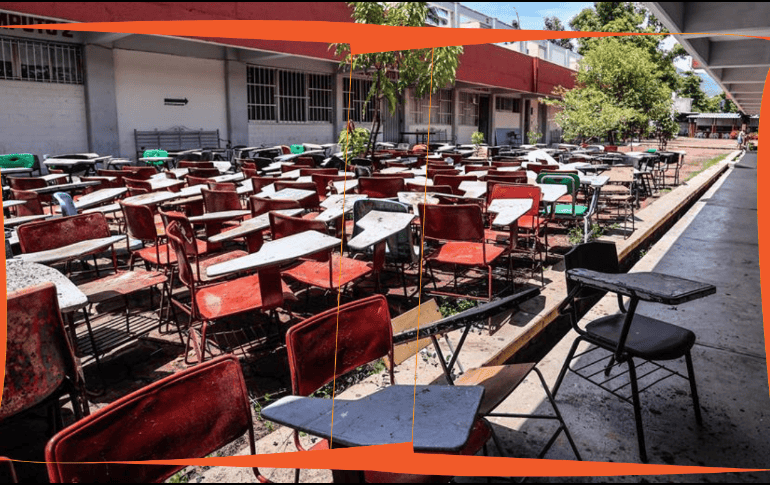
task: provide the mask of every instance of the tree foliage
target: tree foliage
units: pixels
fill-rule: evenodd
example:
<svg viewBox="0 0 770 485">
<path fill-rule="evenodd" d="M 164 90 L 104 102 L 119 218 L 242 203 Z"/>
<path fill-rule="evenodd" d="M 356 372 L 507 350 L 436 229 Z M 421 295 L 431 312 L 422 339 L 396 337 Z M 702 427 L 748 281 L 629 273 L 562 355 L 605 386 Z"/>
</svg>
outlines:
<svg viewBox="0 0 770 485">
<path fill-rule="evenodd" d="M 680 97 L 692 99 L 692 110 L 695 112 L 709 112 L 712 108 L 712 104 L 708 96 L 702 88 L 703 79 L 691 70 L 680 74 L 679 86 L 678 93 Z"/>
<path fill-rule="evenodd" d="M 383 100 L 387 100 L 388 108 L 391 114 L 395 113 L 398 104 L 407 88 L 414 87 L 416 96 L 420 98 L 431 92 L 431 72 L 433 92 L 454 83 L 460 55 L 464 52 L 462 46 L 438 47 L 432 53 L 430 49 L 421 49 L 363 54 L 351 56 L 349 44 L 331 44 L 336 54 L 342 57 L 340 67 L 345 68 L 353 64 L 353 68 L 371 76 L 373 82 L 363 107 L 365 111 L 369 103 L 374 103 L 374 118 L 367 151 L 372 150 L 381 125 L 380 107 Z M 351 2 L 347 4 L 352 8 L 352 17 L 356 23 L 360 23 L 393 26 L 425 27 L 429 14 L 429 9 L 426 2 L 400 2 L 396 3 L 368 2 Z"/>
<path fill-rule="evenodd" d="M 616 132 L 624 138 L 634 135 L 647 136 L 659 128 L 674 131 L 671 91 L 661 80 L 661 74 L 649 53 L 644 49 L 616 38 L 604 38 L 597 42 L 581 61 L 576 78 L 576 87 L 569 91 L 563 89 L 554 93 L 562 96 L 562 100 L 552 100 L 547 103 L 563 108 L 554 119 L 563 130 L 565 139 L 580 139 L 606 136 L 612 141 Z"/>
<path fill-rule="evenodd" d="M 570 25 L 573 30 L 605 32 L 669 33 L 667 29 L 645 8 L 639 4 L 631 2 L 596 2 L 594 8 L 586 8 L 570 21 Z M 686 55 L 686 51 L 678 43 L 669 51 L 665 51 L 661 45 L 666 36 L 659 35 L 619 36 L 620 42 L 636 46 L 646 51 L 659 70 L 659 79 L 673 90 L 677 89 L 679 80 L 673 62 L 676 58 Z M 602 42 L 602 38 L 584 38 L 578 40 L 578 53 L 585 55 Z"/>
<path fill-rule="evenodd" d="M 555 31 L 566 31 L 566 29 L 559 18 L 555 16 L 544 17 L 544 30 Z M 551 42 L 564 48 L 571 50 L 575 50 L 571 39 L 552 39 Z"/>
</svg>

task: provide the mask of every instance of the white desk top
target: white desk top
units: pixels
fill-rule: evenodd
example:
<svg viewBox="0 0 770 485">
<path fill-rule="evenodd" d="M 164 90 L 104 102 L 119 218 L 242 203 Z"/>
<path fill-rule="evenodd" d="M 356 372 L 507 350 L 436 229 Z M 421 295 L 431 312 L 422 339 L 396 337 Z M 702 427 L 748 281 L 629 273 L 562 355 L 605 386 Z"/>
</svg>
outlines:
<svg viewBox="0 0 770 485">
<path fill-rule="evenodd" d="M 109 202 L 126 193 L 129 189 L 121 187 L 122 188 L 112 188 L 102 189 L 82 196 L 78 201 L 74 202 L 76 209 L 81 210 L 97 206 L 104 203 Z"/>
<path fill-rule="evenodd" d="M 44 264 L 51 264 L 84 257 L 96 251 L 108 248 L 118 242 L 127 240 L 125 235 L 118 235 L 83 241 L 66 246 L 49 250 L 32 253 L 24 253 L 17 256 L 20 259 L 26 262 L 32 262 Z"/>
<path fill-rule="evenodd" d="M 7 278 L 6 293 L 37 285 L 46 282 L 52 282 L 56 287 L 59 306 L 62 313 L 72 312 L 84 307 L 88 304 L 88 298 L 75 284 L 58 271 L 45 265 L 13 259 L 7 259 L 6 264 L 6 274 Z"/>
<path fill-rule="evenodd" d="M 241 222 L 239 226 L 222 232 L 219 234 L 209 237 L 208 241 L 212 243 L 218 243 L 242 237 L 255 232 L 264 230 L 270 228 L 269 217 L 269 213 L 265 213 L 253 218 Z M 278 213 L 289 216 L 296 216 L 302 213 L 304 209 L 286 209 L 274 211 Z"/>
<path fill-rule="evenodd" d="M 532 199 L 495 199 L 488 205 L 487 211 L 498 214 L 492 223 L 493 225 L 502 226 L 509 226 L 515 222 L 528 211 L 532 208 Z"/>
<path fill-rule="evenodd" d="M 348 241 L 348 247 L 359 251 L 385 240 L 391 236 L 398 233 L 404 229 L 409 227 L 414 218 L 414 214 L 398 212 L 386 212 L 373 210 L 368 213 L 355 224 L 364 231 Z"/>
<path fill-rule="evenodd" d="M 340 246 L 341 240 L 315 231 L 306 231 L 301 233 L 295 234 L 276 240 L 266 242 L 258 252 L 225 262 L 213 265 L 207 268 L 207 276 L 215 277 L 237 272 L 257 269 L 293 261 L 298 258 Z"/>
</svg>

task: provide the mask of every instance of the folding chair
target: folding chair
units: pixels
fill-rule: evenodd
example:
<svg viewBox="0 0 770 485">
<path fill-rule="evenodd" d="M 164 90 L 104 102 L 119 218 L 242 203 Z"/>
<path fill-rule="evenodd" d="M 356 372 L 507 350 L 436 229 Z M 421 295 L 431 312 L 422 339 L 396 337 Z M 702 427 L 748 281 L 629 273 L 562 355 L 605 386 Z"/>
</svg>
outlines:
<svg viewBox="0 0 770 485">
<path fill-rule="evenodd" d="M 255 440 L 249 396 L 239 361 L 234 356 L 223 356 L 211 361 L 174 374 L 123 397 L 60 432 L 49 441 L 45 451 L 50 482 L 106 482 L 120 480 L 139 482 L 163 482 L 182 469 L 185 465 L 152 465 L 109 463 L 123 461 L 168 460 L 182 458 L 203 458 L 246 434 L 251 454 L 256 454 Z M 260 482 L 267 482 L 255 466 L 252 471 Z"/>
</svg>

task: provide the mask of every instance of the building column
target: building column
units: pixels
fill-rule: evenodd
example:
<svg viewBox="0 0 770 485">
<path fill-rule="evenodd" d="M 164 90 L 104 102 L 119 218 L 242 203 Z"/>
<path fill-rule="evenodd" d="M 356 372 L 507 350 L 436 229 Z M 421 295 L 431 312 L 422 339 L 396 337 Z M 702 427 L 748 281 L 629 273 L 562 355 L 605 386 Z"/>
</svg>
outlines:
<svg viewBox="0 0 770 485">
<path fill-rule="evenodd" d="M 227 138 L 230 142 L 232 146 L 245 145 L 249 145 L 248 118 L 247 71 L 246 63 L 230 59 L 225 59 L 225 82 L 226 94 Z"/>
<path fill-rule="evenodd" d="M 116 156 L 129 154 L 120 154 L 114 65 L 113 50 L 110 48 L 87 43 L 84 47 L 84 69 L 88 150 L 99 154 Z"/>
</svg>

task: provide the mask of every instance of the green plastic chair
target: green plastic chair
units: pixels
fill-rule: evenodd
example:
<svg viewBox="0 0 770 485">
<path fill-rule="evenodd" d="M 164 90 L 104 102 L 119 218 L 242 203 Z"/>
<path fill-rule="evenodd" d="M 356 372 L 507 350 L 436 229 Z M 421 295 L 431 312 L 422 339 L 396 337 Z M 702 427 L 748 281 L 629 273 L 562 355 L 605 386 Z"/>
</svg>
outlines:
<svg viewBox="0 0 770 485">
<path fill-rule="evenodd" d="M 4 155 L 0 155 L 0 168 L 33 168 L 35 160 L 34 155 L 30 154 L 8 154 Z"/>
<path fill-rule="evenodd" d="M 305 149 L 303 145 L 296 145 L 296 144 L 290 146 L 290 150 L 291 154 L 301 154 L 305 152 Z"/>
<path fill-rule="evenodd" d="M 537 183 L 548 184 L 558 184 L 567 186 L 568 195 L 572 195 L 572 204 L 556 204 L 554 208 L 554 216 L 558 218 L 583 218 L 588 214 L 589 208 L 586 206 L 576 204 L 577 190 L 580 185 L 580 180 L 578 175 L 569 173 L 558 174 L 553 172 L 541 172 L 536 179 Z"/>
<path fill-rule="evenodd" d="M 142 157 L 168 157 L 168 152 L 164 150 L 160 149 L 153 149 L 149 150 L 145 150 Z M 161 161 L 146 161 L 145 164 L 152 165 L 156 167 L 163 166 L 165 162 Z"/>
</svg>

